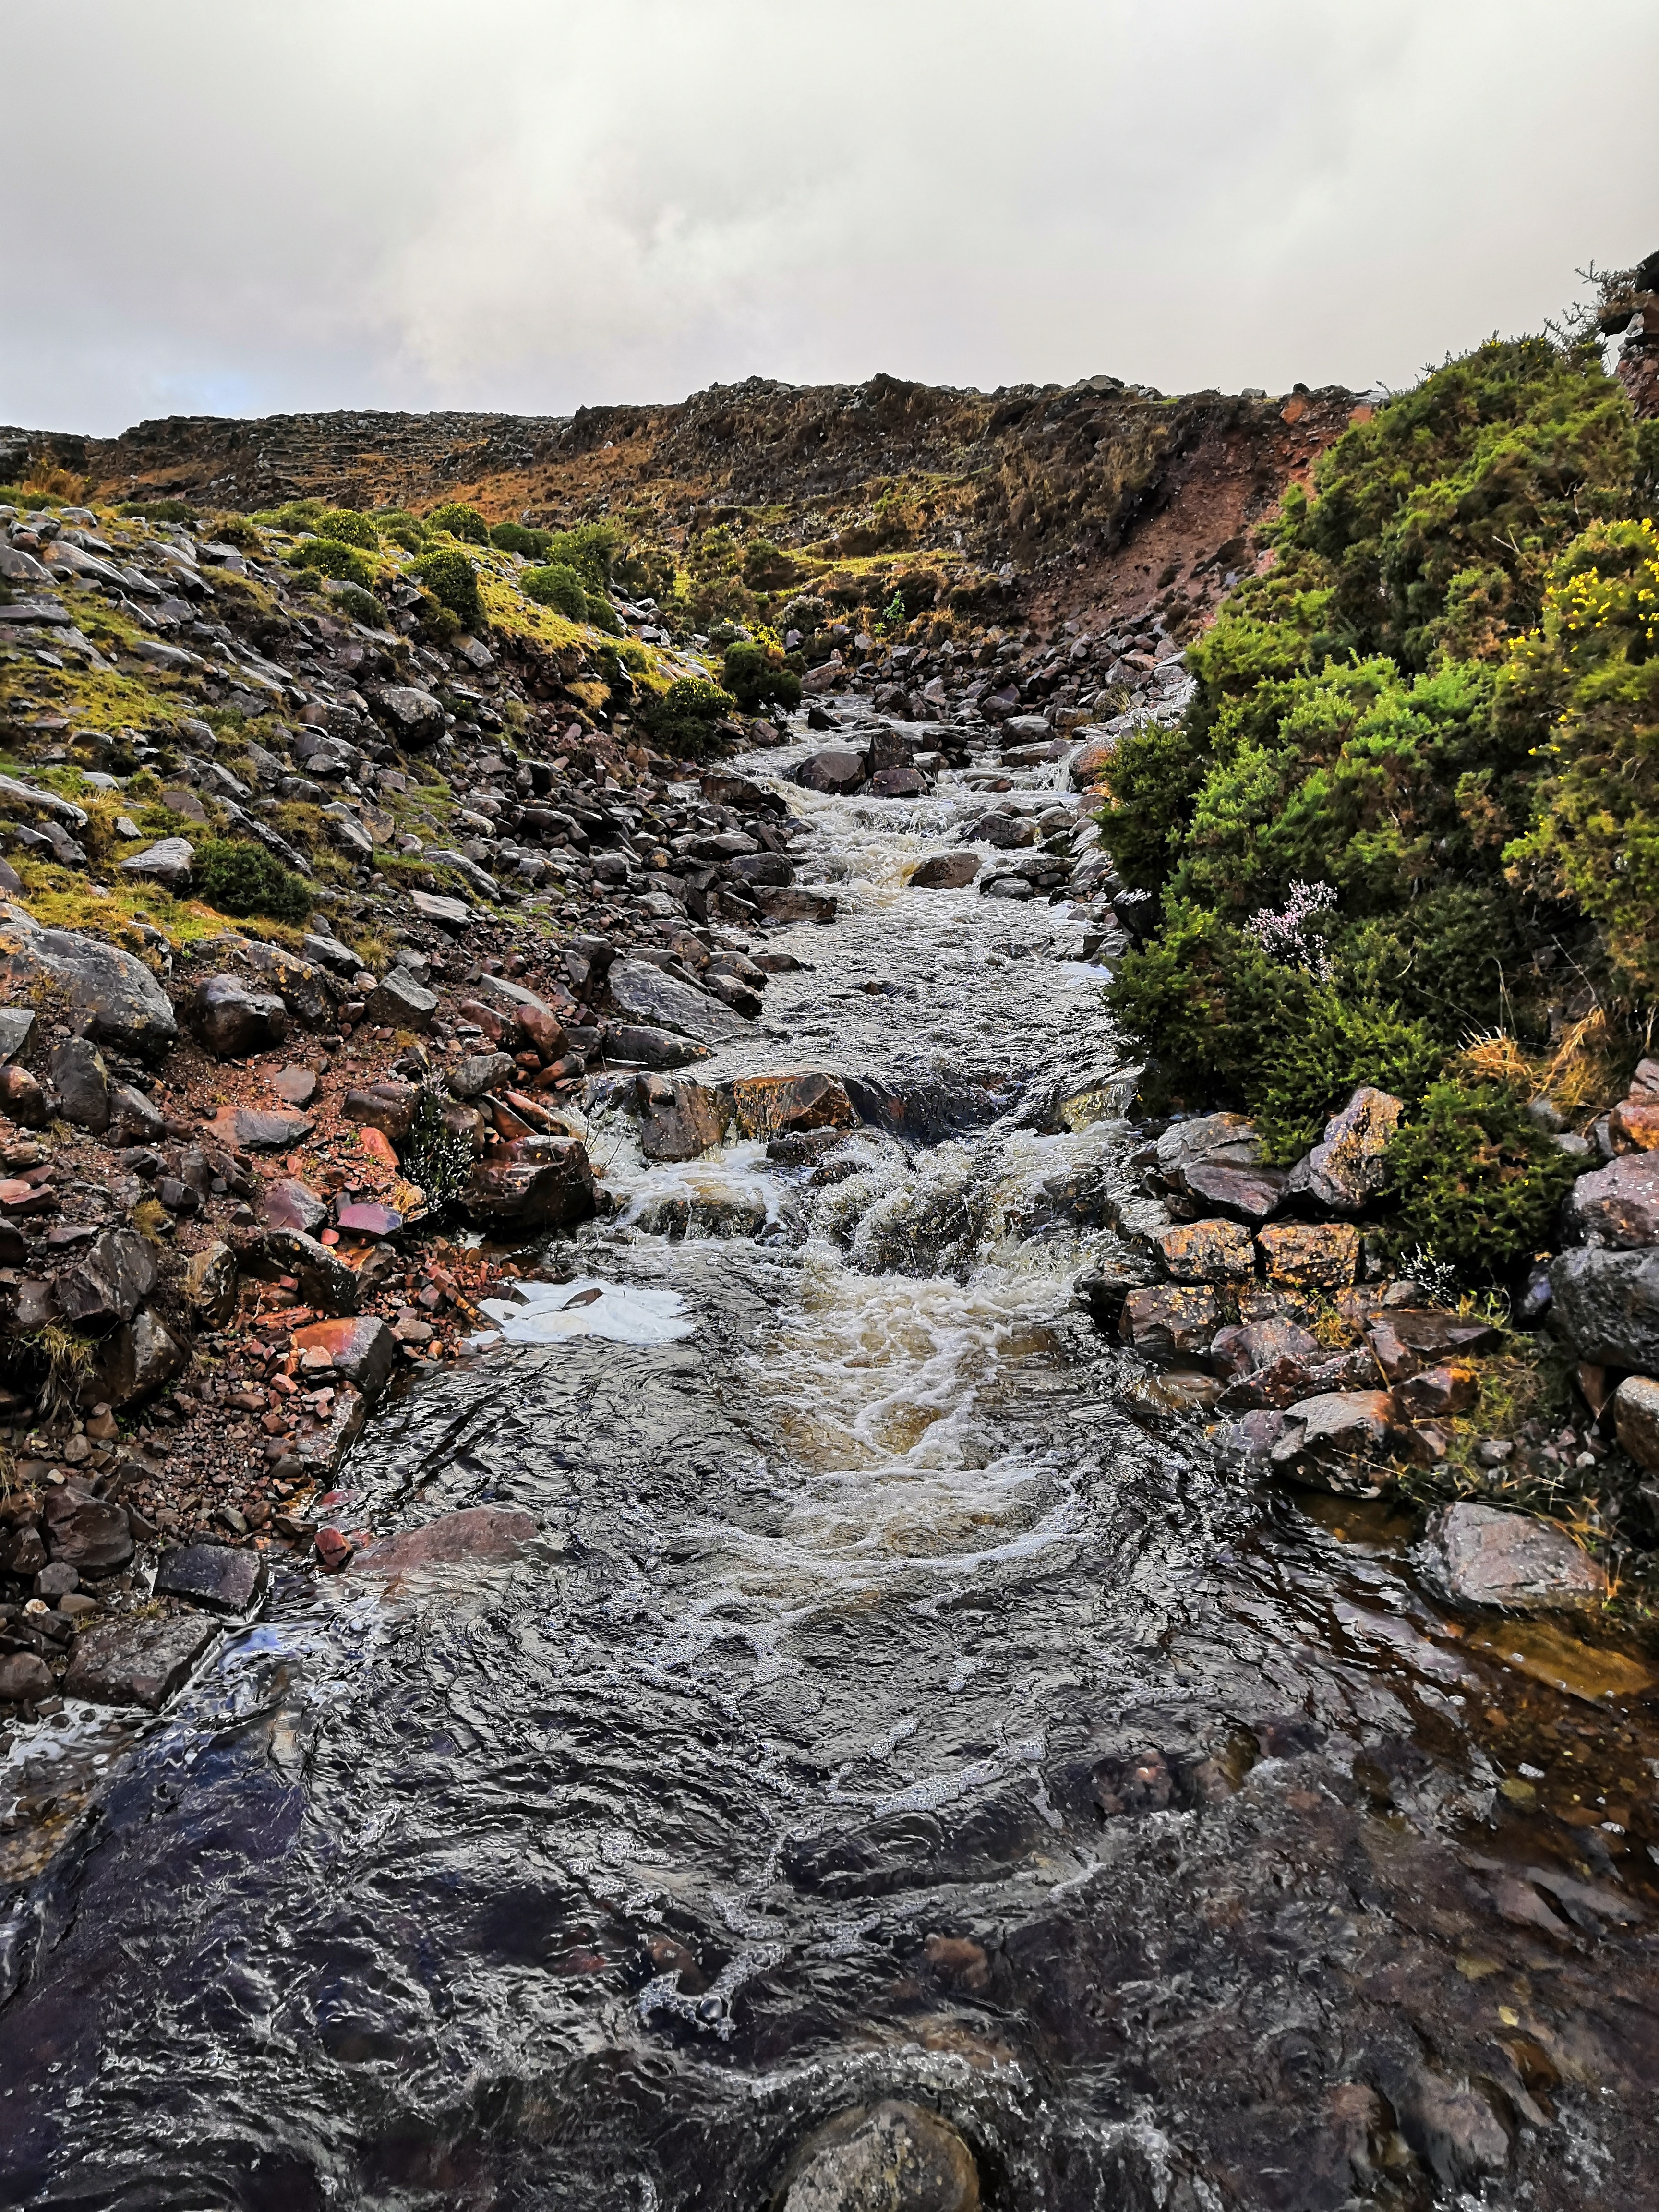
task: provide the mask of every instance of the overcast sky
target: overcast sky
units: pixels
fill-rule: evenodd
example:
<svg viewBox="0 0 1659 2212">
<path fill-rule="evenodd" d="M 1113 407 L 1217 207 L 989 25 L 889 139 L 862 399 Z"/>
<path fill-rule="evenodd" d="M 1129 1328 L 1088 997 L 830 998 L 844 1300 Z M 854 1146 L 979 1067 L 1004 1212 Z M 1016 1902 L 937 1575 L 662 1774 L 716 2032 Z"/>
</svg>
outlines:
<svg viewBox="0 0 1659 2212">
<path fill-rule="evenodd" d="M 661 399 L 757 373 L 799 382 L 860 379 L 878 370 L 952 385 L 1061 380 L 1103 371 L 1166 389 L 1410 382 L 1425 364 L 1490 334 L 1535 327 L 1577 290 L 1575 267 L 1628 264 L 1659 245 L 1659 9 L 1651 0 L 3 0 L 8 193 L 0 245 L 0 422 L 108 434 L 149 415 L 363 407 L 563 412 L 583 402 Z"/>
</svg>

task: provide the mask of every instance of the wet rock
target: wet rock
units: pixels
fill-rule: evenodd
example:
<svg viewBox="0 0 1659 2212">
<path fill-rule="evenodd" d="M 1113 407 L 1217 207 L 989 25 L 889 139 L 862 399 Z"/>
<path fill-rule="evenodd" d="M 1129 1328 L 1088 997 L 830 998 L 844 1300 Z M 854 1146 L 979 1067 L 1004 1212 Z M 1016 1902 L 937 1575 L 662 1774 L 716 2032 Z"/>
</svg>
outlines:
<svg viewBox="0 0 1659 2212">
<path fill-rule="evenodd" d="M 607 1024 L 604 1033 L 605 1057 L 620 1064 L 656 1069 L 678 1068 L 710 1056 L 708 1048 L 667 1030 L 647 1024 Z"/>
<path fill-rule="evenodd" d="M 393 967 L 365 1001 L 364 1020 L 402 1030 L 422 1031 L 428 1028 L 439 1006 L 438 996 L 404 969 Z"/>
<path fill-rule="evenodd" d="M 1569 1235 L 1590 1246 L 1625 1249 L 1659 1244 L 1659 1152 L 1642 1152 L 1618 1157 L 1604 1168 L 1578 1176 L 1565 1202 L 1564 1218 Z"/>
<path fill-rule="evenodd" d="M 1334 1290 L 1353 1284 L 1358 1269 L 1360 1241 L 1357 1229 L 1346 1224 L 1288 1224 L 1260 1229 L 1256 1240 L 1264 1255 L 1269 1280 L 1297 1288 Z"/>
<path fill-rule="evenodd" d="M 80 1258 L 73 1270 L 59 1279 L 57 1290 L 58 1311 L 70 1324 L 94 1333 L 131 1320 L 158 1281 L 158 1267 L 152 1247 L 137 1231 L 122 1228 L 104 1231 Z"/>
<path fill-rule="evenodd" d="M 1625 1251 L 1585 1247 L 1559 1255 L 1548 1267 L 1554 1317 L 1578 1358 L 1591 1363 L 1642 1373 L 1659 1370 L 1659 1249 Z"/>
<path fill-rule="evenodd" d="M 963 2137 L 936 2113 L 915 2105 L 889 2100 L 844 2111 L 804 2141 L 791 2162 L 781 2212 L 977 2212 L 981 2202 L 976 2164 Z"/>
<path fill-rule="evenodd" d="M 1291 1171 L 1289 1182 L 1291 1194 L 1305 1194 L 1329 1212 L 1357 1214 L 1381 1194 L 1388 1180 L 1384 1153 L 1403 1112 L 1403 1102 L 1379 1089 L 1360 1085 L 1340 1110 L 1328 1121 L 1321 1141 Z"/>
<path fill-rule="evenodd" d="M 981 866 L 979 856 L 970 852 L 951 852 L 929 855 L 919 863 L 909 878 L 910 888 L 959 890 L 975 882 Z"/>
<path fill-rule="evenodd" d="M 712 1047 L 744 1033 L 749 1025 L 731 1009 L 649 962 L 630 959 L 614 963 L 607 981 L 611 997 L 618 1012 L 634 1022 L 665 1029 Z"/>
<path fill-rule="evenodd" d="M 138 1403 L 159 1391 L 184 1368 L 187 1351 L 158 1316 L 146 1309 L 100 1341 L 89 1378 L 100 1396 L 118 1408 Z"/>
<path fill-rule="evenodd" d="M 261 1196 L 259 1208 L 262 1221 L 268 1228 L 296 1231 L 311 1237 L 326 1223 L 328 1209 L 325 1201 L 299 1178 L 283 1178 L 266 1186 Z"/>
<path fill-rule="evenodd" d="M 741 1079 L 732 1085 L 733 1112 L 744 1136 L 771 1138 L 788 1130 L 805 1131 L 827 1127 L 850 1128 L 858 1126 L 860 1116 L 845 1086 L 837 1077 L 820 1072 Z"/>
<path fill-rule="evenodd" d="M 164 838 L 118 862 L 120 872 L 127 877 L 155 882 L 171 892 L 184 893 L 190 888 L 196 852 L 188 840 L 181 836 Z"/>
<path fill-rule="evenodd" d="M 1125 1298 L 1119 1334 L 1148 1359 L 1164 1363 L 1199 1358 L 1207 1352 L 1224 1317 L 1218 1299 L 1211 1288 L 1158 1284 L 1130 1291 Z"/>
<path fill-rule="evenodd" d="M 0 1112 L 19 1127 L 42 1127 L 52 1119 L 52 1103 L 42 1085 L 31 1073 L 14 1063 L 0 1067 Z"/>
<path fill-rule="evenodd" d="M 523 1140 L 514 1148 L 516 1156 L 506 1162 L 481 1161 L 476 1165 L 463 1201 L 470 1218 L 479 1225 L 493 1229 L 508 1228 L 525 1232 L 567 1224 L 591 1218 L 597 1207 L 597 1192 L 586 1149 L 578 1139 L 545 1137 Z"/>
<path fill-rule="evenodd" d="M 1246 1279 L 1255 1274 L 1255 1244 L 1249 1228 L 1233 1220 L 1217 1218 L 1186 1224 L 1174 1224 L 1156 1239 L 1166 1270 L 1176 1281 L 1214 1283 Z"/>
<path fill-rule="evenodd" d="M 447 1513 L 426 1524 L 378 1540 L 358 1553 L 354 1564 L 356 1571 L 392 1575 L 432 1566 L 495 1562 L 517 1558 L 538 1539 L 536 1522 L 525 1511 L 497 1506 L 478 1506 Z"/>
<path fill-rule="evenodd" d="M 1607 1593 L 1604 1572 L 1562 1528 L 1527 1514 L 1462 1501 L 1438 1510 L 1430 1522 L 1420 1555 L 1425 1577 L 1444 1595 L 1456 1602 L 1523 1611 L 1575 1608 L 1600 1603 Z"/>
<path fill-rule="evenodd" d="M 1328 1489 L 1339 1494 L 1364 1497 L 1379 1494 L 1383 1468 L 1399 1439 L 1390 1395 L 1379 1389 L 1325 1393 L 1296 1402 L 1285 1411 L 1285 1427 L 1270 1452 L 1273 1469 L 1307 1486 Z"/>
<path fill-rule="evenodd" d="M 470 1101 L 514 1079 L 514 1064 L 511 1055 L 497 1052 L 469 1054 L 449 1071 L 447 1084 L 453 1097 Z"/>
<path fill-rule="evenodd" d="M 647 1159 L 658 1162 L 678 1162 L 698 1157 L 720 1143 L 731 1121 L 732 1109 L 718 1091 L 693 1082 L 672 1082 L 659 1074 L 639 1077 L 635 1089 L 641 1121 L 641 1150 Z"/>
<path fill-rule="evenodd" d="M 240 1059 L 276 1048 L 287 1035 L 289 1012 L 280 995 L 252 991 L 234 974 L 220 974 L 202 980 L 190 1005 L 188 1018 L 191 1030 L 204 1048 L 220 1060 Z"/>
<path fill-rule="evenodd" d="M 0 1002 L 17 1003 L 42 984 L 58 987 L 76 1012 L 89 1017 L 90 1033 L 98 1042 L 143 1055 L 161 1052 L 174 1041 L 178 1029 L 171 1004 L 153 973 L 135 955 L 76 932 L 43 928 L 22 907 L 0 905 Z"/>
<path fill-rule="evenodd" d="M 793 781 L 803 788 L 839 796 L 855 793 L 864 782 L 867 762 L 865 754 L 832 746 L 806 757 L 795 770 Z"/>
<path fill-rule="evenodd" d="M 266 1561 L 258 1551 L 198 1542 L 165 1553 L 156 1571 L 155 1588 L 157 1595 L 170 1596 L 216 1613 L 241 1615 L 252 1611 L 264 1600 L 268 1581 Z"/>
<path fill-rule="evenodd" d="M 115 1572 L 130 1563 L 135 1550 L 126 1513 L 118 1504 L 98 1498 L 79 1482 L 72 1480 L 47 1492 L 43 1510 L 46 1540 L 52 1561 L 74 1567 L 82 1578 L 93 1578 Z"/>
<path fill-rule="evenodd" d="M 235 1255 L 228 1245 L 216 1239 L 190 1255 L 181 1286 L 187 1308 L 198 1326 L 210 1330 L 222 1328 L 234 1313 L 238 1287 L 238 1269 Z"/>
<path fill-rule="evenodd" d="M 825 926 L 835 923 L 838 906 L 835 897 L 798 889 L 781 889 L 757 884 L 750 893 L 757 907 L 769 921 L 780 924 L 801 923 Z"/>
<path fill-rule="evenodd" d="M 57 1043 L 50 1055 L 49 1068 L 51 1081 L 58 1096 L 61 1113 L 66 1120 L 96 1134 L 107 1129 L 110 1119 L 110 1085 L 107 1068 L 100 1053 L 89 1039 L 72 1037 Z"/>
<path fill-rule="evenodd" d="M 408 1136 L 419 1097 L 418 1085 L 388 1079 L 360 1090 L 349 1091 L 340 1106 L 341 1118 L 357 1126 L 379 1129 L 394 1145 L 402 1143 Z"/>
<path fill-rule="evenodd" d="M 1659 1382 L 1647 1376 L 1631 1376 L 1620 1382 L 1613 1400 L 1615 1430 L 1619 1444 L 1639 1467 L 1652 1472 L 1659 1472 Z"/>
<path fill-rule="evenodd" d="M 164 1619 L 113 1622 L 83 1631 L 76 1638 L 63 1686 L 65 1696 L 102 1705 L 157 1711 L 182 1684 L 218 1632 L 213 1623 L 198 1617 L 173 1616 Z"/>
<path fill-rule="evenodd" d="M 292 1229 L 271 1228 L 265 1232 L 266 1256 L 296 1278 L 302 1298 L 315 1310 L 330 1316 L 356 1313 L 360 1303 L 362 1285 L 356 1272 L 342 1258 L 307 1234 Z"/>
<path fill-rule="evenodd" d="M 309 1117 L 294 1113 L 226 1105 L 204 1126 L 204 1134 L 225 1149 L 234 1151 L 291 1151 L 302 1143 L 315 1126 Z"/>
<path fill-rule="evenodd" d="M 357 1388 L 372 1406 L 392 1376 L 397 1356 L 397 1341 L 386 1323 L 374 1314 L 335 1318 L 309 1325 L 295 1331 L 291 1340 L 295 1352 L 326 1355 L 332 1371 Z"/>
<path fill-rule="evenodd" d="M 45 1661 L 32 1653 L 11 1653 L 0 1657 L 0 1701 L 14 1704 L 33 1704 L 52 1694 L 54 1688 L 53 1677 Z"/>
</svg>

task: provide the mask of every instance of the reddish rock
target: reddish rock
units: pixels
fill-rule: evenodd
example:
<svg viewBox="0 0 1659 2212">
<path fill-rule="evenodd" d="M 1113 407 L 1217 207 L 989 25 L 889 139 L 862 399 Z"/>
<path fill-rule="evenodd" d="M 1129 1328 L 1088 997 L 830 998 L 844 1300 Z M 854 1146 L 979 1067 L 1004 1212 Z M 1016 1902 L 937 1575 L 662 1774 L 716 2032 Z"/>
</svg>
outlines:
<svg viewBox="0 0 1659 2212">
<path fill-rule="evenodd" d="M 495 1506 L 483 1506 L 453 1511 L 422 1526 L 376 1540 L 356 1555 L 356 1570 L 391 1575 L 432 1566 L 498 1561 L 519 1557 L 538 1535 L 537 1524 L 527 1512 Z"/>
</svg>

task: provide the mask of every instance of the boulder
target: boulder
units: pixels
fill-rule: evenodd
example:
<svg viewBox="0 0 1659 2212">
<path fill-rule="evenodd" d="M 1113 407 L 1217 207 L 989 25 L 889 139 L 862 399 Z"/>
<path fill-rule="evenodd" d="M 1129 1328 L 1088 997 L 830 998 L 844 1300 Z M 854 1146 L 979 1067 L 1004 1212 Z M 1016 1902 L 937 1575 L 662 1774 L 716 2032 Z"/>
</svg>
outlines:
<svg viewBox="0 0 1659 2212">
<path fill-rule="evenodd" d="M 652 1025 L 624 1023 L 606 1024 L 604 1032 L 605 1057 L 623 1065 L 656 1069 L 677 1068 L 711 1056 L 708 1048 L 667 1030 Z"/>
<path fill-rule="evenodd" d="M 263 1601 L 268 1583 L 267 1564 L 259 1552 L 207 1543 L 196 1543 L 170 1550 L 163 1555 L 157 1570 L 154 1587 L 156 1595 L 173 1597 L 217 1613 L 240 1615 L 252 1612 Z"/>
<path fill-rule="evenodd" d="M 1355 1090 L 1346 1104 L 1327 1122 L 1321 1142 L 1291 1171 L 1289 1193 L 1306 1196 L 1328 1212 L 1358 1214 L 1383 1190 L 1387 1179 L 1385 1151 L 1404 1111 L 1403 1102 L 1379 1089 L 1363 1085 Z"/>
<path fill-rule="evenodd" d="M 828 1127 L 851 1128 L 859 1126 L 860 1116 L 843 1084 L 835 1075 L 816 1072 L 740 1079 L 732 1086 L 733 1113 L 744 1137 L 774 1137 L 786 1131 L 805 1131 Z"/>
<path fill-rule="evenodd" d="M 164 1387 L 185 1367 L 187 1351 L 159 1317 L 146 1308 L 102 1340 L 96 1349 L 90 1380 L 96 1395 L 118 1408 L 138 1403 Z"/>
<path fill-rule="evenodd" d="M 65 1696 L 102 1705 L 157 1711 L 180 1686 L 218 1632 L 211 1620 L 178 1615 L 160 1619 L 115 1621 L 83 1631 L 76 1638 L 63 1686 Z"/>
<path fill-rule="evenodd" d="M 511 1508 L 485 1505 L 449 1512 L 420 1527 L 377 1540 L 357 1553 L 351 1564 L 355 1571 L 393 1575 L 437 1566 L 497 1562 L 518 1558 L 538 1539 L 538 1525 L 528 1513 Z"/>
<path fill-rule="evenodd" d="M 1207 1354 L 1223 1317 L 1214 1291 L 1206 1287 L 1158 1284 L 1130 1291 L 1124 1299 L 1119 1334 L 1146 1358 L 1162 1363 L 1197 1361 Z"/>
<path fill-rule="evenodd" d="M 364 1020 L 403 1030 L 422 1031 L 428 1028 L 439 1006 L 438 996 L 404 969 L 392 967 L 365 1001 Z"/>
<path fill-rule="evenodd" d="M 1249 1228 L 1231 1219 L 1216 1218 L 1186 1224 L 1175 1224 L 1155 1238 L 1167 1273 L 1174 1280 L 1184 1282 L 1222 1282 L 1253 1277 L 1255 1272 L 1255 1248 Z"/>
<path fill-rule="evenodd" d="M 848 2109 L 814 2131 L 799 2146 L 787 2172 L 781 2212 L 979 2212 L 981 2201 L 977 2166 L 964 2139 L 936 2112 L 913 2104 L 885 2100 Z"/>
<path fill-rule="evenodd" d="M 838 747 L 830 747 L 808 757 L 794 771 L 793 781 L 801 787 L 825 793 L 848 795 L 859 790 L 866 775 L 866 755 Z"/>
<path fill-rule="evenodd" d="M 267 1185 L 260 1198 L 260 1216 L 266 1228 L 293 1230 L 312 1237 L 327 1222 L 327 1203 L 300 1179 L 284 1178 Z"/>
<path fill-rule="evenodd" d="M 210 1331 L 224 1328 L 234 1312 L 238 1289 L 238 1268 L 235 1256 L 229 1245 L 216 1239 L 189 1256 L 181 1285 L 185 1303 L 198 1325 Z"/>
<path fill-rule="evenodd" d="M 974 881 L 981 866 L 980 857 L 970 852 L 951 852 L 929 855 L 919 863 L 908 879 L 911 888 L 955 889 L 964 888 Z"/>
<path fill-rule="evenodd" d="M 21 906 L 0 905 L 0 1002 L 17 1003 L 41 984 L 57 987 L 76 1013 L 87 1017 L 92 1037 L 120 1050 L 149 1055 L 164 1051 L 176 1038 L 177 1026 L 171 1004 L 151 970 L 134 955 L 79 933 L 43 927 Z"/>
<path fill-rule="evenodd" d="M 1337 1289 L 1352 1284 L 1358 1268 L 1359 1232 L 1347 1223 L 1335 1224 L 1287 1224 L 1261 1228 L 1256 1239 L 1265 1259 L 1269 1280 L 1302 1289 Z"/>
<path fill-rule="evenodd" d="M 74 1567 L 82 1580 L 117 1572 L 132 1559 L 134 1547 L 126 1511 L 116 1503 L 98 1498 L 78 1481 L 71 1480 L 46 1492 L 43 1513 L 46 1542 L 52 1562 Z"/>
<path fill-rule="evenodd" d="M 1607 1594 L 1605 1573 L 1561 1527 L 1527 1514 L 1462 1501 L 1438 1510 L 1430 1522 L 1421 1554 L 1425 1577 L 1454 1602 L 1528 1611 L 1572 1608 L 1599 1604 Z"/>
<path fill-rule="evenodd" d="M 1386 1462 L 1400 1439 L 1389 1394 L 1380 1389 L 1322 1393 L 1285 1408 L 1283 1430 L 1268 1455 L 1273 1469 L 1309 1486 L 1324 1488 L 1342 1495 L 1370 1497 L 1380 1494 Z"/>
<path fill-rule="evenodd" d="M 289 1013 L 281 995 L 252 991 L 236 975 L 222 973 L 204 979 L 198 986 L 188 1011 L 189 1025 L 204 1048 L 221 1060 L 240 1059 L 278 1047 L 287 1034 Z"/>
<path fill-rule="evenodd" d="M 89 1038 L 70 1037 L 55 1045 L 49 1058 L 49 1073 L 52 1086 L 58 1091 L 62 1115 L 70 1122 L 97 1134 L 107 1130 L 112 1115 L 108 1070 L 95 1044 Z"/>
<path fill-rule="evenodd" d="M 690 1081 L 673 1082 L 659 1074 L 638 1077 L 635 1093 L 641 1117 L 641 1149 L 646 1158 L 654 1162 L 678 1162 L 700 1156 L 720 1142 L 732 1119 L 732 1108 L 717 1091 Z"/>
<path fill-rule="evenodd" d="M 158 1267 L 152 1247 L 136 1230 L 113 1227 L 100 1233 L 80 1257 L 73 1269 L 58 1280 L 56 1296 L 59 1312 L 70 1325 L 94 1334 L 131 1320 L 158 1281 Z"/>
<path fill-rule="evenodd" d="M 327 1355 L 332 1371 L 354 1385 L 371 1405 L 380 1395 L 392 1375 L 397 1359 L 398 1342 L 385 1321 L 370 1313 L 315 1322 L 294 1332 L 292 1344 L 295 1352 Z"/>
<path fill-rule="evenodd" d="M 1557 1255 L 1548 1268 L 1554 1319 L 1579 1359 L 1593 1364 L 1640 1372 L 1659 1370 L 1659 1248 L 1626 1251 L 1583 1246 Z"/>
<path fill-rule="evenodd" d="M 711 1046 L 744 1034 L 750 1024 L 726 1006 L 649 962 L 630 959 L 613 963 L 607 981 L 611 997 L 618 1012 L 632 1021 L 665 1029 Z"/>
<path fill-rule="evenodd" d="M 196 850 L 185 837 L 172 836 L 162 839 L 118 862 L 119 870 L 126 877 L 155 882 L 172 893 L 185 893 L 191 885 Z"/>
<path fill-rule="evenodd" d="M 293 1229 L 272 1229 L 266 1231 L 264 1241 L 267 1257 L 296 1278 L 303 1300 L 318 1311 L 331 1316 L 356 1313 L 361 1301 L 361 1284 L 356 1271 L 334 1252 L 307 1234 Z"/>
<path fill-rule="evenodd" d="M 597 1190 L 585 1147 L 578 1139 L 541 1137 L 519 1141 L 507 1161 L 487 1160 L 477 1162 L 462 1201 L 471 1220 L 484 1228 L 525 1232 L 572 1224 L 592 1217 L 597 1207 Z"/>
<path fill-rule="evenodd" d="M 307 1115 L 277 1110 L 227 1105 L 204 1127 L 203 1134 L 229 1151 L 291 1151 L 302 1144 L 315 1125 Z"/>
<path fill-rule="evenodd" d="M 1613 1400 L 1615 1431 L 1620 1445 L 1638 1466 L 1650 1472 L 1659 1473 L 1659 1382 L 1648 1376 L 1629 1376 L 1620 1383 Z"/>
<path fill-rule="evenodd" d="M 1618 1157 L 1604 1168 L 1580 1176 L 1569 1193 L 1563 1210 L 1568 1235 L 1588 1245 L 1616 1249 L 1659 1245 L 1659 1152 L 1637 1152 Z"/>
</svg>

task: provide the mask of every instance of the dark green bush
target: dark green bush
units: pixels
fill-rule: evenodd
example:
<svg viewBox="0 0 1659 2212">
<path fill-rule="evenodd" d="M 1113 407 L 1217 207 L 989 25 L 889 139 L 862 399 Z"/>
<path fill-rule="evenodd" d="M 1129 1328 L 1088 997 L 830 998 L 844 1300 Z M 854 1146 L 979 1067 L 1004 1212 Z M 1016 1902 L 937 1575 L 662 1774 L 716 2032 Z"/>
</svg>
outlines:
<svg viewBox="0 0 1659 2212">
<path fill-rule="evenodd" d="M 588 620 L 586 592 L 579 574 L 568 565 L 557 563 L 531 568 L 520 581 L 525 594 L 537 603 L 550 607 L 572 622 L 585 623 Z"/>
<path fill-rule="evenodd" d="M 781 650 L 751 641 L 730 643 L 724 653 L 723 671 L 726 687 L 745 712 L 755 713 L 775 702 L 790 710 L 799 706 L 803 693 L 799 675 L 787 665 Z"/>
<path fill-rule="evenodd" d="M 299 570 L 309 570 L 351 583 L 366 592 L 370 590 L 376 578 L 374 565 L 359 549 L 329 539 L 313 538 L 302 540 L 284 556 L 287 564 Z"/>
<path fill-rule="evenodd" d="M 491 526 L 490 541 L 496 548 L 526 557 L 544 558 L 551 536 L 550 532 L 511 521 L 507 521 Z"/>
<path fill-rule="evenodd" d="M 336 603 L 356 622 L 383 630 L 389 627 L 389 619 L 384 605 L 375 595 L 352 583 L 344 583 L 332 596 Z"/>
<path fill-rule="evenodd" d="M 418 575 L 434 598 L 456 617 L 465 630 L 474 631 L 485 627 L 486 619 L 474 563 L 458 546 L 428 552 L 410 564 L 411 571 Z"/>
<path fill-rule="evenodd" d="M 490 541 L 489 527 L 483 516 L 474 508 L 462 502 L 452 501 L 440 504 L 428 512 L 424 520 L 428 532 L 442 532 L 468 542 L 487 546 Z"/>
<path fill-rule="evenodd" d="M 718 685 L 706 679 L 678 678 L 664 695 L 651 695 L 643 706 L 642 718 L 650 738 L 662 751 L 672 756 L 695 759 L 704 757 L 720 743 L 716 724 L 736 711 L 736 701 Z"/>
<path fill-rule="evenodd" d="M 319 537 L 356 546 L 370 551 L 378 550 L 380 540 L 376 525 L 371 518 L 355 510 L 337 507 L 325 510 L 317 519 L 313 527 Z"/>
<path fill-rule="evenodd" d="M 260 845 L 245 840 L 208 838 L 195 845 L 194 874 L 198 890 L 206 902 L 221 911 L 238 916 L 258 915 L 295 925 L 307 920 L 315 902 L 314 888 L 301 876 L 286 867 Z"/>
<path fill-rule="evenodd" d="M 1525 1115 L 1514 1097 L 1500 1087 L 1441 1081 L 1430 1087 L 1418 1112 L 1402 1123 L 1389 1145 L 1386 1160 L 1401 1197 L 1394 1240 L 1402 1251 L 1420 1245 L 1463 1273 L 1492 1276 L 1553 1244 L 1558 1209 L 1577 1172 L 1577 1164 Z"/>
</svg>

